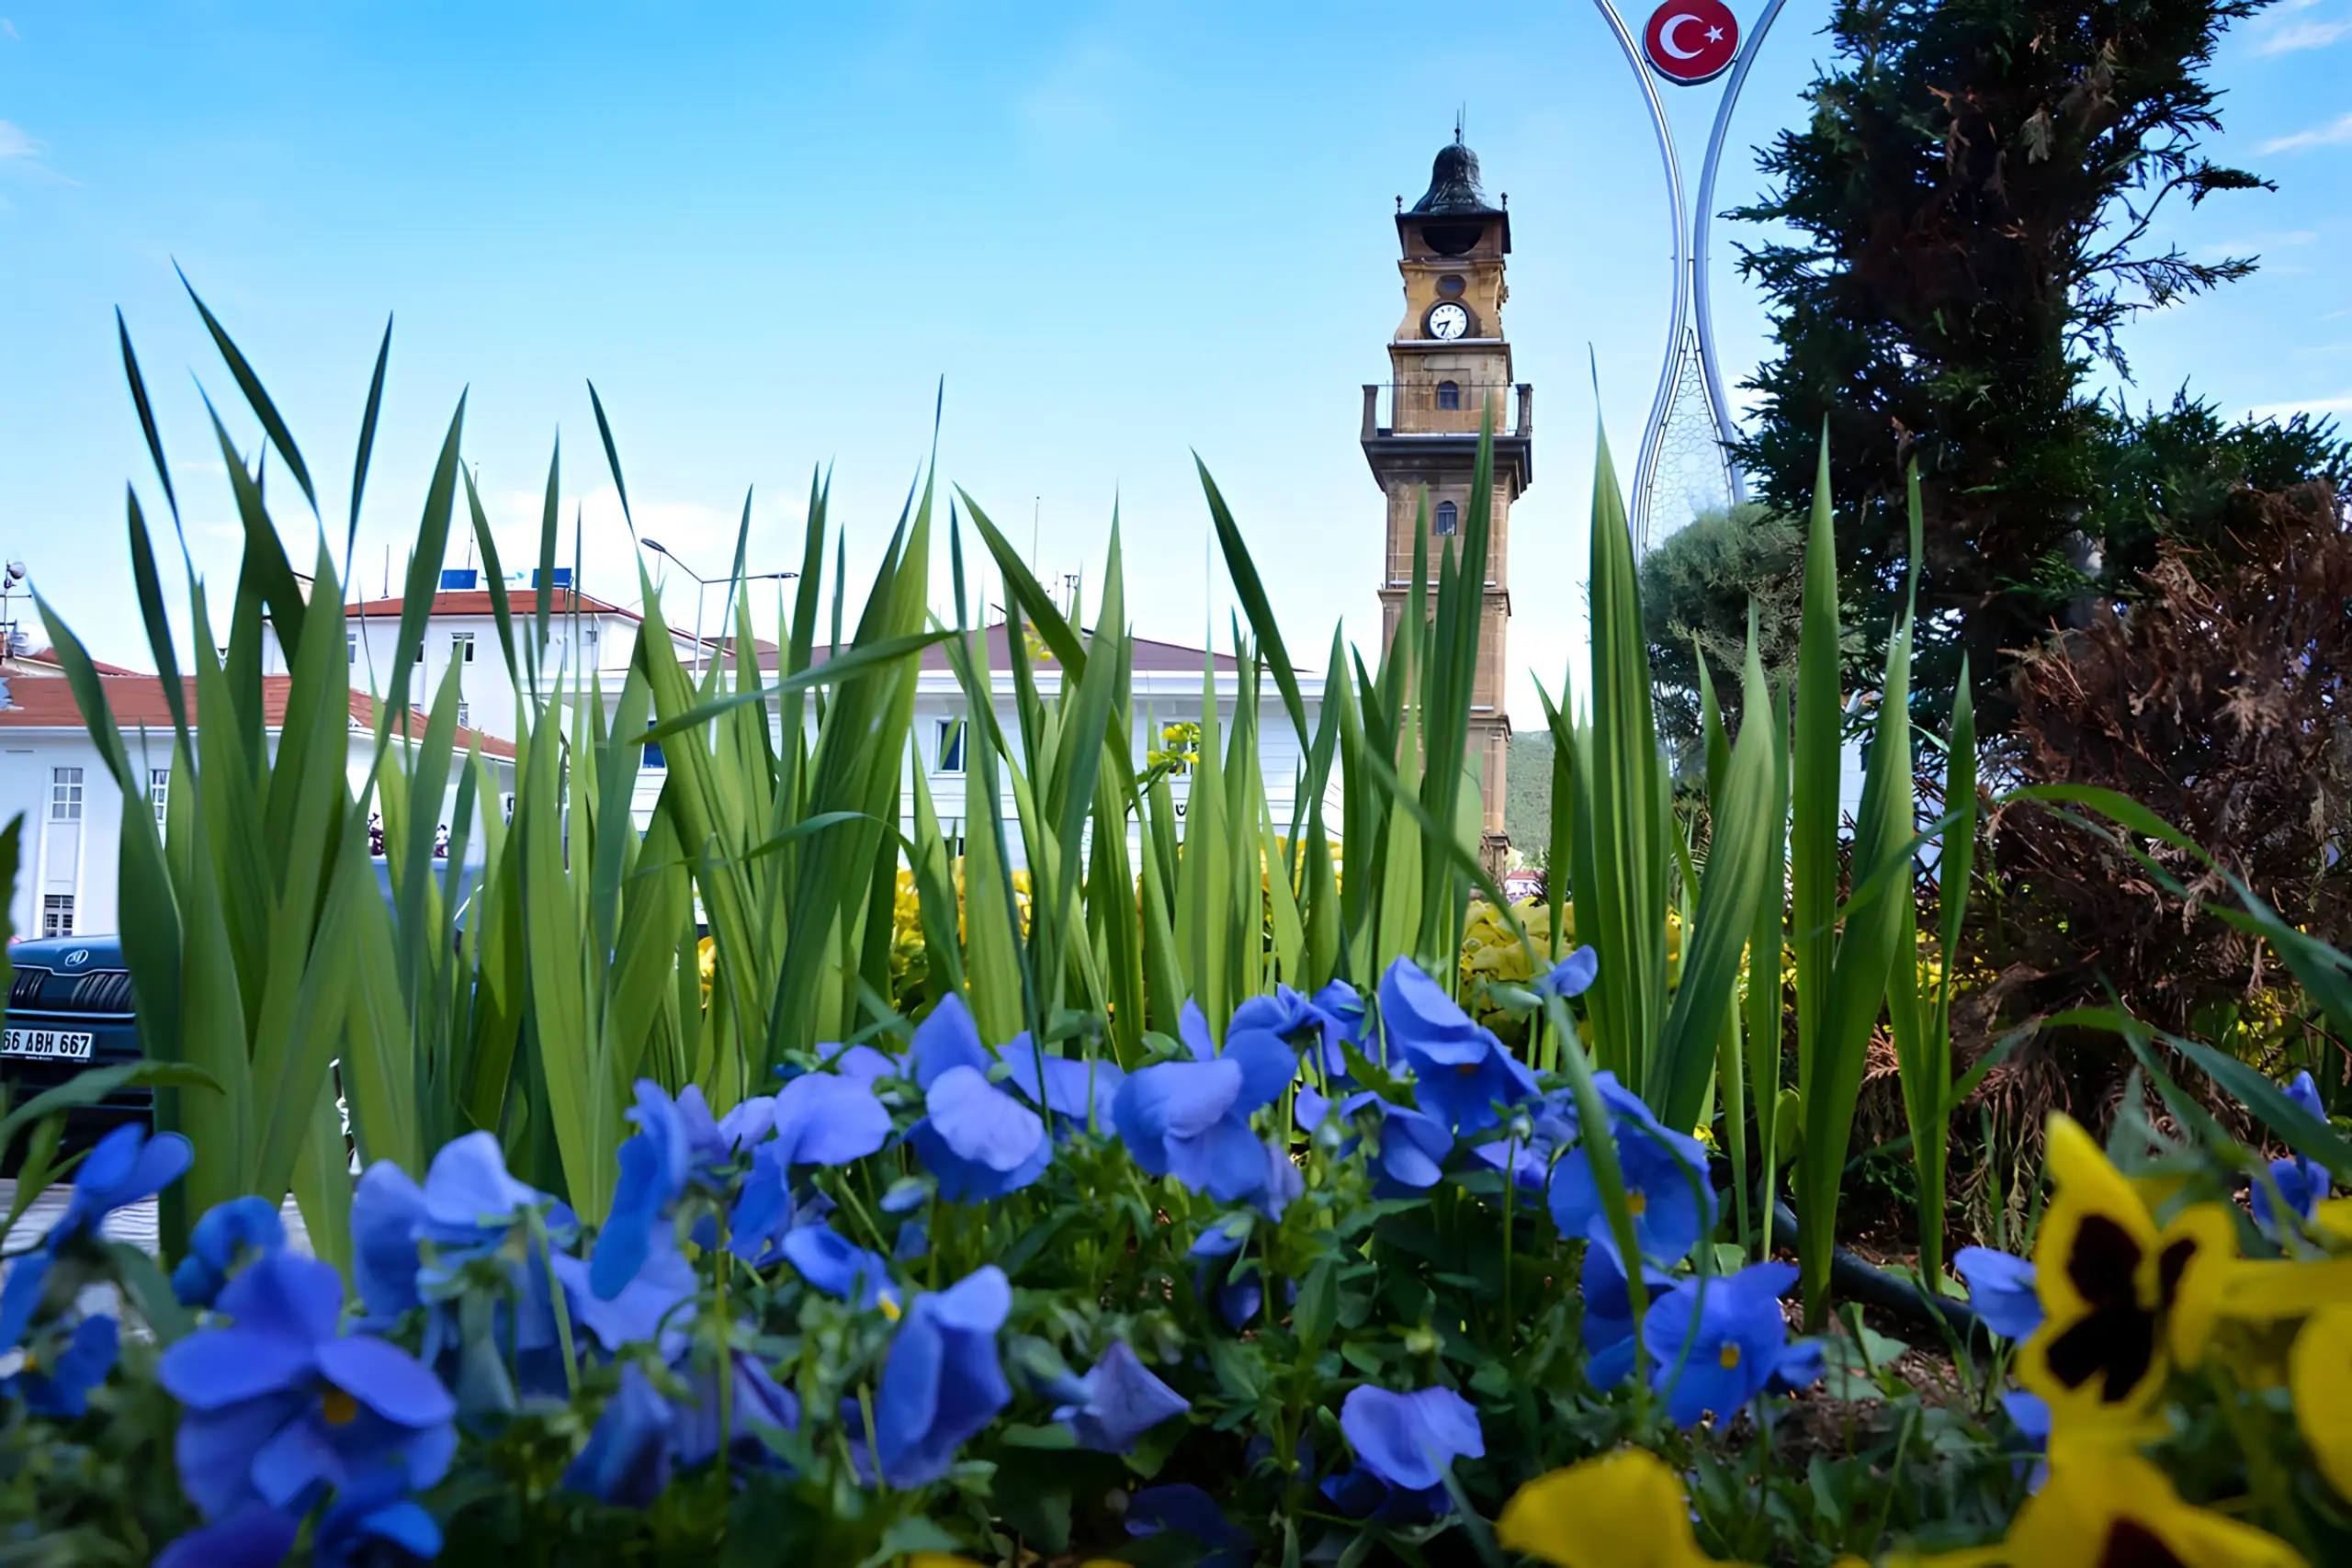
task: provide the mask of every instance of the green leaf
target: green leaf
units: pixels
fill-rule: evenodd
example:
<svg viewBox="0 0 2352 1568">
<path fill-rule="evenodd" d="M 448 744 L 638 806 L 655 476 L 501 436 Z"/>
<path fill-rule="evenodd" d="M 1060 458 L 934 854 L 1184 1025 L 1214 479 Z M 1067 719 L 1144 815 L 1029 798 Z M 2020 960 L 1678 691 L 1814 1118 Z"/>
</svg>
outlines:
<svg viewBox="0 0 2352 1568">
<path fill-rule="evenodd" d="M 111 1240 L 105 1244 L 110 1265 L 142 1319 L 152 1327 L 159 1343 L 167 1346 L 185 1337 L 194 1326 L 192 1314 L 181 1304 L 156 1259 L 139 1247 Z"/>
</svg>

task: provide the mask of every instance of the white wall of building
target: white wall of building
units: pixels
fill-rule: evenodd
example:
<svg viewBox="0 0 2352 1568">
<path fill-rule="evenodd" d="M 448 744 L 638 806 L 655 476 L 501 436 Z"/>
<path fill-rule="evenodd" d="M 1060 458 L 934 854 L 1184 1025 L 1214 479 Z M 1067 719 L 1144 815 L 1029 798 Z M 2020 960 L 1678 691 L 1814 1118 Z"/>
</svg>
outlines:
<svg viewBox="0 0 2352 1568">
<path fill-rule="evenodd" d="M 119 855 L 126 802 L 85 729 L 0 728 L 0 822 L 22 815 L 21 856 L 11 909 L 12 928 L 18 936 L 111 933 L 119 930 Z M 171 744 L 166 733 L 125 733 L 124 741 L 137 776 L 149 780 L 150 795 L 138 807 L 153 810 L 170 781 Z M 372 736 L 354 730 L 346 770 L 354 793 L 366 786 L 373 760 Z M 506 791 L 512 788 L 512 764 L 500 758 L 486 758 Z M 445 803 L 445 819 L 457 795 L 454 778 Z M 274 757 L 279 735 L 272 730 L 267 742 Z"/>
<path fill-rule="evenodd" d="M 901 830 L 910 837 L 915 830 L 911 768 L 922 766 L 943 832 L 959 834 L 968 815 L 969 747 L 978 742 L 967 739 L 965 768 L 942 769 L 940 745 L 949 726 L 963 723 L 969 711 L 966 694 L 952 671 L 926 670 L 920 676 L 911 725 L 913 747 L 902 772 Z M 1258 725 L 1260 766 L 1277 834 L 1288 833 L 1303 758 L 1289 716 L 1270 679 L 1260 682 Z M 1130 732 L 1131 761 L 1139 774 L 1147 765 L 1147 752 L 1159 745 L 1161 726 L 1200 719 L 1203 696 L 1200 674 L 1137 673 L 1133 677 L 1133 722 Z M 666 777 L 666 767 L 641 768 L 630 804 L 640 828 L 650 824 Z M 1010 739 L 1017 734 L 1016 695 L 1012 674 L 1001 671 L 993 677 L 991 697 L 998 725 Z M 1229 741 L 1238 687 L 1237 676 L 1222 672 L 1216 681 L 1219 744 Z M 1008 776 L 1001 767 L 1001 815 L 1007 826 L 1007 841 L 1016 867 L 1026 863 L 1018 832 L 1015 799 Z M 1187 806 L 1192 779 L 1180 774 L 1169 782 L 1180 818 Z M 1049 701 L 1058 689 L 1058 672 L 1049 669 L 1036 673 L 1041 695 Z M 1309 727 L 1317 721 L 1320 699 L 1311 692 L 1306 697 Z M 1140 826 L 1129 820 L 1130 851 L 1140 853 Z M 808 730 L 813 741 L 816 724 L 811 711 Z M 607 689 L 608 717 L 616 700 Z"/>
</svg>

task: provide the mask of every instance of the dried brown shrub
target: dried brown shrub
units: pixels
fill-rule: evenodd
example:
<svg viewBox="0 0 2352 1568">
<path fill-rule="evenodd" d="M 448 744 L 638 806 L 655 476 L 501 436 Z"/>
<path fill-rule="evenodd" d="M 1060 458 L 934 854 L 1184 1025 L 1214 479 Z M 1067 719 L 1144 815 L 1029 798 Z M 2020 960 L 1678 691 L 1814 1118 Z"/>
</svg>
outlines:
<svg viewBox="0 0 2352 1568">
<path fill-rule="evenodd" d="M 2108 606 L 2021 659 L 2012 683 L 2019 717 L 2015 771 L 2026 781 L 2099 785 L 2130 795 L 2185 832 L 2299 926 L 2340 942 L 2352 915 L 2352 889 L 2337 862 L 2352 823 L 2352 731 L 2346 707 L 2352 660 L 2352 544 L 2337 493 L 2322 482 L 2277 492 L 2243 490 L 2231 499 L 2222 545 L 2199 552 L 2167 547 L 2143 578 L 2141 597 L 2120 612 Z M 2017 805 L 1998 812 L 1989 825 L 1989 861 L 2002 897 L 1989 904 L 1984 954 L 1999 972 L 2009 1021 L 2107 999 L 2107 986 L 2141 1016 L 2186 1032 L 2211 1005 L 2250 998 L 2278 976 L 2260 943 L 2171 897 L 2131 858 L 2038 806 Z M 2165 850 L 2155 858 L 2198 896 L 2227 896 L 2225 886 L 2187 856 Z"/>
</svg>

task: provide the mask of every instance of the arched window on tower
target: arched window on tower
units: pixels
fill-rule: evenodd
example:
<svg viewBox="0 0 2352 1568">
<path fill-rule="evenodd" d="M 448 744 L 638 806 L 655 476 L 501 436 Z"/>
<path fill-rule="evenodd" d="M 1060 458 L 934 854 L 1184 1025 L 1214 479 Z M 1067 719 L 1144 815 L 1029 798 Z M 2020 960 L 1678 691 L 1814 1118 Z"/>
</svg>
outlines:
<svg viewBox="0 0 2352 1568">
<path fill-rule="evenodd" d="M 1439 536 L 1453 536 L 1457 531 L 1459 514 L 1456 503 L 1450 500 L 1440 502 L 1434 510 L 1434 533 Z"/>
<path fill-rule="evenodd" d="M 1458 384 L 1452 380 L 1441 380 L 1436 387 L 1436 407 L 1441 410 L 1459 410 L 1461 406 L 1460 389 Z"/>
</svg>

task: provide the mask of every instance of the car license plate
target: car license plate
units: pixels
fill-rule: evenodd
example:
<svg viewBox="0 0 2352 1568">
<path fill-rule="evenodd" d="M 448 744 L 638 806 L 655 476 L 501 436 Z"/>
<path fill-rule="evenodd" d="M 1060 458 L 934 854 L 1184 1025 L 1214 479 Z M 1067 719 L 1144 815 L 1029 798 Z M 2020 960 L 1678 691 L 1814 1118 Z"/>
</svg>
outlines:
<svg viewBox="0 0 2352 1568">
<path fill-rule="evenodd" d="M 16 1027 L 7 1027 L 0 1037 L 0 1055 L 35 1059 L 85 1061 L 92 1056 L 95 1036 L 92 1032 Z"/>
</svg>

